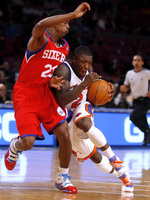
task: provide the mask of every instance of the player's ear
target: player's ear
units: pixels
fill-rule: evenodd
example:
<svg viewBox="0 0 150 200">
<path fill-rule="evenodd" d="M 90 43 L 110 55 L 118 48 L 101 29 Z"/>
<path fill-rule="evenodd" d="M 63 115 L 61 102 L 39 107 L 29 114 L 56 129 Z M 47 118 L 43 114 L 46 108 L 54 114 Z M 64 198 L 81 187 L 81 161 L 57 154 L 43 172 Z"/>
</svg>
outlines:
<svg viewBox="0 0 150 200">
<path fill-rule="evenodd" d="M 133 59 L 132 62 L 132 66 L 134 66 L 133 63 Z"/>
</svg>

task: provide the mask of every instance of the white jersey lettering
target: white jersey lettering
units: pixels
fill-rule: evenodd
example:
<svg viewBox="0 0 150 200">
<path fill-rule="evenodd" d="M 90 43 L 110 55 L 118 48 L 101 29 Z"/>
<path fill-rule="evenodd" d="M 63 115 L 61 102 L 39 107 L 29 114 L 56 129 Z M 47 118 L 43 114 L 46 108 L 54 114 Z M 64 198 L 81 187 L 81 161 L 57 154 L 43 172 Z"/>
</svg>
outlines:
<svg viewBox="0 0 150 200">
<path fill-rule="evenodd" d="M 62 53 L 58 51 L 52 50 L 45 50 L 43 53 L 43 54 L 42 58 L 47 59 L 53 59 L 58 61 L 63 62 L 65 58 L 65 55 Z"/>
</svg>

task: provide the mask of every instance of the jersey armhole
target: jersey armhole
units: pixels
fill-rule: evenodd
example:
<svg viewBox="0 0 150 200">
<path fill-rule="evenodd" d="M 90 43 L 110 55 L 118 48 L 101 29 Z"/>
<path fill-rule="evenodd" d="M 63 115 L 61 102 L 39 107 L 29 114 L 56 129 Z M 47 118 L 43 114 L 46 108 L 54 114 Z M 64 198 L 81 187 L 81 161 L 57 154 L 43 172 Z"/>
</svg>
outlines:
<svg viewBox="0 0 150 200">
<path fill-rule="evenodd" d="M 36 51 L 30 52 L 27 47 L 26 51 L 26 59 L 27 61 L 33 56 L 44 49 L 48 43 L 49 40 L 46 34 L 47 40 L 47 41 L 45 45 L 40 49 Z"/>
<path fill-rule="evenodd" d="M 70 67 L 69 67 L 67 62 L 66 63 L 65 61 L 61 63 L 63 64 L 68 68 L 69 72 L 69 83 L 71 79 L 71 71 Z"/>
</svg>

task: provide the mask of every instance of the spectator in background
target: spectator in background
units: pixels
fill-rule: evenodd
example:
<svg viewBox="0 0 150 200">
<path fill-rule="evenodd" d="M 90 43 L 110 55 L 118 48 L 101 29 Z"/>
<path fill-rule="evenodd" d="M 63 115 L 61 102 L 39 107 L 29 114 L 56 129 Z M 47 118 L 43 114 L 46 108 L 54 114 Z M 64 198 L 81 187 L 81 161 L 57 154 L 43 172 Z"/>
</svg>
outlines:
<svg viewBox="0 0 150 200">
<path fill-rule="evenodd" d="M 0 83 L 5 83 L 6 79 L 5 77 L 5 73 L 1 70 L 0 71 Z"/>
<path fill-rule="evenodd" d="M 118 95 L 114 98 L 114 102 L 117 108 L 131 108 L 132 106 L 132 102 L 133 104 L 131 95 L 127 92 L 122 92 L 118 93 Z"/>
<path fill-rule="evenodd" d="M 126 92 L 130 90 L 133 97 L 133 108 L 134 108 L 131 114 L 130 115 L 130 119 L 143 133 L 144 131 L 144 137 L 143 146 L 147 146 L 148 143 L 150 143 L 150 129 L 147 120 L 146 114 L 148 110 L 150 107 L 150 93 L 149 88 L 150 74 L 150 70 L 143 68 L 144 63 L 143 59 L 141 55 L 136 55 L 133 57 L 132 64 L 134 68 L 134 69 L 128 71 L 125 77 L 125 79 L 124 84 L 120 86 L 120 91 L 122 92 Z"/>
<path fill-rule="evenodd" d="M 7 89 L 5 84 L 1 83 L 0 84 L 0 103 L 4 103 L 8 100 L 10 100 L 10 98 L 7 94 Z"/>
<path fill-rule="evenodd" d="M 18 61 L 17 61 L 13 63 L 14 74 L 14 78 L 15 82 L 17 81 L 20 71 L 21 65 L 22 64 Z"/>
<path fill-rule="evenodd" d="M 13 87 L 15 83 L 15 73 L 10 64 L 10 62 L 6 61 L 3 63 L 2 69 L 5 74 L 5 78 L 7 82 L 8 82 L 10 86 L 9 89 L 13 89 Z"/>
<path fill-rule="evenodd" d="M 5 104 L 13 104 L 13 90 L 9 90 L 7 91 L 8 99 L 6 99 Z"/>
<path fill-rule="evenodd" d="M 103 45 L 104 44 L 104 40 L 102 34 L 101 33 L 101 29 L 97 26 L 95 26 L 94 31 L 92 37 L 92 43 L 96 45 L 96 44 L 99 45 Z"/>
<path fill-rule="evenodd" d="M 105 16 L 100 14 L 98 15 L 97 26 L 101 29 L 99 30 L 106 31 L 106 23 Z"/>
<path fill-rule="evenodd" d="M 2 83 L 6 85 L 7 89 L 13 89 L 13 86 L 15 85 L 11 84 L 8 80 L 7 82 L 7 77 L 5 76 L 5 72 L 2 70 L 0 70 L 0 83 Z"/>
</svg>

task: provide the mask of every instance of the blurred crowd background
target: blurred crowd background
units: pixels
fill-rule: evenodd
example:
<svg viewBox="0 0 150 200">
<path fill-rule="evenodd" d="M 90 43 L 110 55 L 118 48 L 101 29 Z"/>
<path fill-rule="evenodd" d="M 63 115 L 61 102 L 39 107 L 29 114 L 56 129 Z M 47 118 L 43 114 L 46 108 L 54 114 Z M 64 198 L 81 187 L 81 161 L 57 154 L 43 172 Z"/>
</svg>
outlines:
<svg viewBox="0 0 150 200">
<path fill-rule="evenodd" d="M 133 68 L 131 64 L 133 56 L 136 54 L 142 54 L 144 61 L 144 67 L 150 69 L 150 0 L 93 0 L 91 1 L 87 1 L 91 6 L 91 11 L 79 19 L 75 19 L 71 21 L 71 28 L 69 33 L 66 38 L 70 46 L 70 53 L 67 59 L 70 59 L 75 48 L 80 45 L 85 45 L 92 49 L 94 55 L 93 66 L 94 70 L 106 80 L 115 84 L 117 90 L 114 98 L 111 102 L 104 105 L 105 107 L 126 108 L 132 108 L 132 98 L 129 93 L 119 93 L 119 85 L 123 83 L 125 75 L 128 70 Z M 53 9 L 63 9 L 67 12 L 73 11 L 82 1 L 54 0 L 6 0 L 1 3 L 0 10 L 0 103 L 12 103 L 13 98 L 12 93 L 13 87 L 18 77 L 21 64 L 26 48 L 27 43 L 30 37 L 33 26 L 40 20 L 47 16 L 48 13 Z"/>
</svg>

